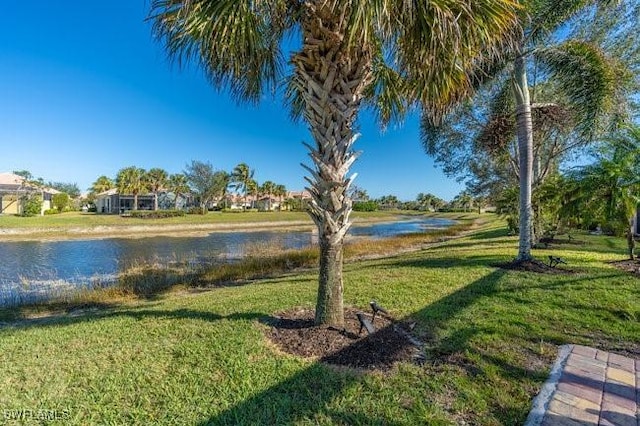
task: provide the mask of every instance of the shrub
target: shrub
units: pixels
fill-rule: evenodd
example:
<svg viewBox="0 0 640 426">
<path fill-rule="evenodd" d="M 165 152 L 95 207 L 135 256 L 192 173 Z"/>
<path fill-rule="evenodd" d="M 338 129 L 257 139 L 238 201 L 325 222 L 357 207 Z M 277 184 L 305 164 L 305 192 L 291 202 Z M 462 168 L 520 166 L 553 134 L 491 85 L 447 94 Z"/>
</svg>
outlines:
<svg viewBox="0 0 640 426">
<path fill-rule="evenodd" d="M 193 207 L 189 207 L 186 213 L 188 214 L 197 215 L 203 215 L 207 213 L 207 211 L 206 209 L 204 210 L 198 206 L 191 206 Z"/>
<path fill-rule="evenodd" d="M 150 219 L 157 219 L 173 217 L 185 216 L 185 212 L 182 210 L 162 210 L 154 211 L 140 210 L 135 211 L 131 211 L 129 216 L 133 218 Z"/>
<path fill-rule="evenodd" d="M 60 212 L 56 209 L 48 209 L 44 211 L 44 215 L 50 215 L 59 214 Z"/>
<path fill-rule="evenodd" d="M 69 195 L 65 193 L 60 193 L 58 194 L 54 194 L 52 197 L 52 203 L 55 208 L 60 212 L 61 212 L 66 209 L 69 205 Z"/>
<path fill-rule="evenodd" d="M 28 217 L 38 215 L 41 213 L 42 205 L 43 201 L 41 196 L 36 194 L 30 194 L 25 196 L 24 201 L 24 207 L 23 211 L 22 216 Z"/>
<path fill-rule="evenodd" d="M 378 209 L 378 204 L 374 201 L 358 201 L 353 204 L 353 210 L 362 212 L 367 211 L 371 212 L 372 211 L 377 211 Z"/>
</svg>

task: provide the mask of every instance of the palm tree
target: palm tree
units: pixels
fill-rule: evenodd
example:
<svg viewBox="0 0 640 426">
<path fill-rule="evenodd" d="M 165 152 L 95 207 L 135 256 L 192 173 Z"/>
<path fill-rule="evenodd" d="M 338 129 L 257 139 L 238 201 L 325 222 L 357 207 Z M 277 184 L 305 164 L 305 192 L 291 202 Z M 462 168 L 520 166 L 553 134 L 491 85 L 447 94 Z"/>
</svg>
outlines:
<svg viewBox="0 0 640 426">
<path fill-rule="evenodd" d="M 314 167 L 305 167 L 309 174 L 309 190 L 312 195 L 309 212 L 319 231 L 320 258 L 316 324 L 342 325 L 344 321 L 342 265 L 344 237 L 350 226 L 351 201 L 347 193 L 354 176 L 348 177 L 349 168 L 359 155 L 351 150 L 359 135 L 354 132 L 356 118 L 363 102 L 372 105 L 383 123 L 400 116 L 406 109 L 405 95 L 418 100 L 436 115 L 464 97 L 473 83 L 473 73 L 479 51 L 492 56 L 498 52 L 494 47 L 513 32 L 517 2 L 512 0 L 474 0 L 472 8 L 467 0 L 453 0 L 446 2 L 403 2 L 387 0 L 268 0 L 253 2 L 230 0 L 206 1 L 188 0 L 153 0 L 151 16 L 156 36 L 161 39 L 170 55 L 184 63 L 194 60 L 203 67 L 210 80 L 218 87 L 228 87 L 238 99 L 257 102 L 264 92 L 273 92 L 278 82 L 288 80 L 287 93 L 294 117 L 303 117 L 315 142 L 307 144 Z M 283 48 L 292 44 L 282 42 L 292 35 L 301 37 L 300 47 L 290 57 L 290 66 L 285 65 Z M 402 76 L 409 78 L 405 85 Z"/>
<path fill-rule="evenodd" d="M 273 195 L 277 197 L 278 197 L 279 203 L 278 210 L 282 210 L 284 196 L 285 197 L 287 194 L 286 186 L 282 184 L 277 184 L 274 189 Z"/>
<path fill-rule="evenodd" d="M 543 0 L 524 3 L 528 8 L 521 13 L 520 20 L 523 31 L 519 40 L 503 47 L 503 55 L 496 61 L 492 60 L 485 62 L 485 73 L 477 81 L 478 87 L 494 93 L 490 102 L 491 116 L 487 127 L 496 126 L 502 137 L 514 137 L 517 142 L 513 150 L 517 158 L 512 165 L 519 181 L 519 245 L 517 261 L 531 260 L 531 246 L 534 240 L 533 227 L 532 189 L 535 176 L 534 161 L 539 165 L 539 157 L 534 156 L 534 125 L 531 114 L 563 109 L 560 100 L 565 100 L 576 130 L 574 138 L 591 141 L 603 126 L 604 120 L 610 113 L 616 113 L 625 89 L 626 72 L 622 72 L 619 62 L 607 56 L 597 44 L 580 39 L 566 38 L 558 42 L 554 37 L 563 26 L 587 8 L 612 3 L 608 1 L 578 0 L 559 2 L 555 0 Z M 533 71 L 534 86 L 538 78 L 546 78 L 554 87 L 555 98 L 552 102 L 536 103 L 536 95 L 543 94 L 529 85 L 527 73 Z M 424 142 L 431 154 L 436 148 L 431 138 L 438 133 L 430 120 L 423 120 L 422 126 Z M 515 131 L 512 136 L 508 128 L 503 127 L 505 120 L 515 118 Z M 452 111 L 450 117 L 458 116 L 458 111 Z M 496 146 L 502 142 L 493 140 Z"/>
<path fill-rule="evenodd" d="M 167 186 L 170 191 L 174 193 L 175 199 L 175 203 L 174 208 L 178 211 L 178 205 L 180 196 L 189 193 L 190 189 L 187 178 L 184 174 L 173 174 L 169 176 Z"/>
<path fill-rule="evenodd" d="M 112 179 L 111 179 L 106 176 L 102 175 L 103 176 L 98 177 L 94 183 L 93 181 L 90 191 L 97 194 L 107 191 L 114 188 L 115 184 Z"/>
<path fill-rule="evenodd" d="M 633 260 L 635 247 L 634 232 L 634 219 L 640 203 L 640 127 L 636 126 L 627 129 L 606 139 L 606 144 L 595 164 L 584 167 L 578 173 L 579 179 L 580 195 L 576 198 L 583 209 L 588 206 L 592 209 L 591 214 L 602 219 L 610 228 L 617 233 L 626 235 L 629 259 Z"/>
<path fill-rule="evenodd" d="M 158 209 L 158 194 L 160 190 L 165 188 L 167 184 L 168 175 L 166 171 L 160 168 L 152 168 L 145 174 L 144 178 L 147 186 L 154 195 L 154 210 L 157 211 Z"/>
<path fill-rule="evenodd" d="M 120 194 L 132 194 L 134 198 L 133 206 L 133 210 L 138 210 L 138 195 L 142 192 L 148 190 L 144 177 L 146 173 L 144 169 L 131 166 L 130 167 L 124 168 L 119 171 L 116 178 L 116 186 Z"/>
<path fill-rule="evenodd" d="M 275 194 L 276 190 L 276 185 L 274 182 L 270 181 L 265 181 L 260 187 L 260 193 L 267 196 L 268 198 L 267 210 L 271 211 L 271 199 L 274 194 Z"/>
<path fill-rule="evenodd" d="M 246 210 L 247 197 L 251 189 L 252 181 L 253 183 L 254 170 L 250 169 L 246 163 L 239 163 L 233 170 L 231 176 L 231 181 L 236 191 L 243 191 L 243 210 Z"/>
</svg>

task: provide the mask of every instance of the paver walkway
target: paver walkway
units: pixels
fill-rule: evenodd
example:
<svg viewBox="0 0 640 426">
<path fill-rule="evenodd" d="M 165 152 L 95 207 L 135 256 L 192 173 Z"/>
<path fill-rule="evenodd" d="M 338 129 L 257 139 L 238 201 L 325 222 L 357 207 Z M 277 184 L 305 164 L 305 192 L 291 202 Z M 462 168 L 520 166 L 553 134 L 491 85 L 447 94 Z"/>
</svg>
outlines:
<svg viewBox="0 0 640 426">
<path fill-rule="evenodd" d="M 575 345 L 563 346 L 549 378 L 540 393 L 534 401 L 534 406 L 526 422 L 526 426 L 558 426 L 589 425 L 618 426 L 640 426 L 640 361 L 588 347 Z"/>
</svg>

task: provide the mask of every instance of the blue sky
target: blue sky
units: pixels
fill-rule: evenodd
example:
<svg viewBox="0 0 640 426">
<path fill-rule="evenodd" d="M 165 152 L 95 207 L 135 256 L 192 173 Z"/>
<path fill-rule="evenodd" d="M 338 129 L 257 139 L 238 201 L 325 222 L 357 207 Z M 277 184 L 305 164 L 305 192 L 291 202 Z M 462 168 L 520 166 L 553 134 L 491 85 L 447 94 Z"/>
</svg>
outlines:
<svg viewBox="0 0 640 426">
<path fill-rule="evenodd" d="M 76 182 L 83 191 L 100 175 L 114 176 L 120 168 L 133 165 L 145 168 L 160 167 L 171 173 L 179 172 L 193 159 L 211 162 L 216 169 L 230 170 L 238 163 L 245 162 L 255 169 L 257 181 L 272 180 L 294 190 L 304 186 L 302 162 L 311 163 L 301 142 L 312 140 L 305 124 L 292 122 L 281 99 L 266 96 L 259 105 L 240 105 L 224 92 L 215 91 L 197 68 L 181 70 L 170 65 L 161 46 L 152 39 L 150 25 L 143 20 L 148 15 L 149 0 L 116 0 L 109 2 L 59 0 L 6 0 L 3 4 L 3 24 L 0 31 L 0 172 L 26 169 L 48 181 Z M 382 134 L 366 111 L 359 120 L 361 136 L 355 148 L 364 152 L 351 171 L 359 173 L 355 183 L 375 197 L 393 193 L 403 200 L 414 199 L 418 192 L 430 192 L 449 200 L 463 189 L 461 185 L 443 175 L 423 151 L 419 139 L 418 116 L 409 116 L 403 126 L 392 126 Z"/>
</svg>

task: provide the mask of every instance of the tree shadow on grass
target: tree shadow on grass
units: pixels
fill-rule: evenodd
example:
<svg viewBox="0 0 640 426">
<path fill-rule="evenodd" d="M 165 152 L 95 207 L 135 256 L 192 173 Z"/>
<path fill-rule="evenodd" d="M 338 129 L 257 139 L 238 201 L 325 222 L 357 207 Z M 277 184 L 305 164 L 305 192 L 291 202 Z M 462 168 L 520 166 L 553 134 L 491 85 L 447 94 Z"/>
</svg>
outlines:
<svg viewBox="0 0 640 426">
<path fill-rule="evenodd" d="M 318 423 L 318 419 L 328 420 L 341 424 L 399 424 L 392 418 L 378 419 L 360 413 L 355 417 L 350 413 L 333 410 L 330 406 L 331 401 L 343 394 L 347 388 L 361 381 L 360 376 L 349 371 L 334 370 L 319 363 L 314 363 L 308 368 L 290 378 L 267 389 L 204 421 L 201 425 L 252 424 L 291 424 L 305 420 Z M 487 275 L 431 304 L 399 321 L 418 319 L 423 327 L 438 328 L 444 327 L 458 315 L 481 298 L 491 296 L 497 292 L 497 283 L 508 271 L 496 270 Z M 469 342 L 481 329 L 473 327 L 468 327 L 444 340 L 433 342 L 434 346 L 426 350 L 442 355 L 457 352 L 463 352 L 469 348 Z M 379 330 L 347 347 L 320 360 L 326 361 L 362 356 L 359 350 L 363 348 L 370 349 L 368 342 L 378 333 L 387 333 L 392 325 Z M 449 265 L 450 259 L 439 261 L 419 261 L 418 265 L 434 267 Z M 505 369 L 505 375 L 517 374 L 517 368 L 504 363 L 499 368 Z M 404 351 L 406 347 L 399 345 L 391 349 L 391 355 Z M 527 416 L 521 408 L 513 407 L 519 417 Z M 479 259 L 467 262 L 471 264 L 481 264 L 486 261 Z M 496 411 L 507 409 L 504 407 L 495 407 Z M 405 346 L 414 346 L 408 339 Z"/>
<path fill-rule="evenodd" d="M 4 324 L 4 327 L 10 327 L 14 329 L 22 329 L 34 327 L 61 326 L 72 325 L 87 322 L 91 322 L 120 317 L 128 317 L 138 320 L 142 320 L 150 318 L 165 319 L 175 319 L 182 320 L 186 319 L 213 322 L 221 320 L 248 320 L 252 321 L 267 317 L 268 315 L 264 313 L 250 312 L 240 312 L 227 315 L 222 315 L 211 312 L 200 311 L 188 309 L 166 310 L 142 309 L 143 310 L 133 309 L 121 310 L 117 309 L 112 309 L 60 315 L 39 318 L 19 320 Z"/>
</svg>

